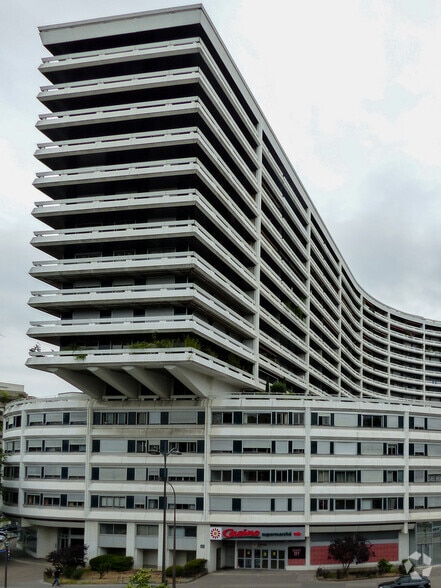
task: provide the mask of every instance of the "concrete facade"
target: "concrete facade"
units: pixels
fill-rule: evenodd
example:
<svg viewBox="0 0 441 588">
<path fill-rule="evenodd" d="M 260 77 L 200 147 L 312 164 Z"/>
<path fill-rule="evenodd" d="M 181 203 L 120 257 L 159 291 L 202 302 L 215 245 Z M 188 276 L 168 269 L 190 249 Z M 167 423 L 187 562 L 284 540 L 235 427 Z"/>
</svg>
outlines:
<svg viewBox="0 0 441 588">
<path fill-rule="evenodd" d="M 210 567 L 283 568 L 322 565 L 328 544 L 336 534 L 360 532 L 376 544 L 376 553 L 398 562 L 416 546 L 440 561 L 441 480 L 441 323 L 395 310 L 374 299 L 357 283 L 203 8 L 194 6 L 40 28 L 41 39 L 49 54 L 39 68 L 49 82 L 37 96 L 47 111 L 36 124 L 48 141 L 38 145 L 36 156 L 49 170 L 38 173 L 34 185 L 49 198 L 36 203 L 33 215 L 47 225 L 33 237 L 32 245 L 52 258 L 34 262 L 31 274 L 51 288 L 33 292 L 29 304 L 50 316 L 30 324 L 29 335 L 41 342 L 30 352 L 29 367 L 52 372 L 84 393 L 45 401 L 19 402 L 8 410 L 11 420 L 5 433 L 11 457 L 5 508 L 24 525 L 26 548 L 38 555 L 57 545 L 84 540 L 98 553 L 109 550 L 133 554 L 137 563 L 161 566 L 161 456 L 151 455 L 173 447 L 180 453 L 179 466 L 170 464 L 179 524 L 178 564 L 194 557 L 206 557 Z"/>
</svg>

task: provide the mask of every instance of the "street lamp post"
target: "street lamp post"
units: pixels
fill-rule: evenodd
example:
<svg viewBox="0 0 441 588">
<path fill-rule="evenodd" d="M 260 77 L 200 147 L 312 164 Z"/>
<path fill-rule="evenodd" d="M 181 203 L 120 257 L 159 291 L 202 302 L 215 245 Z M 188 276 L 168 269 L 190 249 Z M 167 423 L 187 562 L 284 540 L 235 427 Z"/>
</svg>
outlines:
<svg viewBox="0 0 441 588">
<path fill-rule="evenodd" d="M 163 443 L 161 449 L 159 453 L 163 456 L 163 462 L 164 466 L 163 471 L 163 524 L 162 547 L 162 582 L 165 586 L 167 584 L 166 573 L 166 529 L 167 497 L 167 485 L 168 481 L 167 464 L 167 457 L 174 454 L 179 456 L 179 452 L 174 446 L 170 449 L 167 448 L 167 443 Z"/>
<path fill-rule="evenodd" d="M 173 492 L 173 550 L 172 573 L 172 588 L 176 588 L 176 554 L 177 556 L 176 549 L 176 494 L 174 486 L 167 480 L 168 485 L 170 486 Z"/>
</svg>

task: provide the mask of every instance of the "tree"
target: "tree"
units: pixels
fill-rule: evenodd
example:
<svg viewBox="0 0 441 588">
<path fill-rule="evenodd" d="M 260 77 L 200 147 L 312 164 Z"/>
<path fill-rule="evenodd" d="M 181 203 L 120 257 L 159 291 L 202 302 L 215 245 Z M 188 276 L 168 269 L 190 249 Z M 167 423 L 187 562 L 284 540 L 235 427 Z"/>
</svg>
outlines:
<svg viewBox="0 0 441 588">
<path fill-rule="evenodd" d="M 364 563 L 369 561 L 370 557 L 375 555 L 371 543 L 362 536 L 358 535 L 353 535 L 342 538 L 337 538 L 328 546 L 328 559 L 332 559 L 342 564 L 343 571 L 343 575 L 347 575 L 350 565 L 353 563 Z"/>
<path fill-rule="evenodd" d="M 76 544 L 78 545 L 73 545 L 53 551 L 46 556 L 46 560 L 52 564 L 55 569 L 62 570 L 65 568 L 70 568 L 74 569 L 79 566 L 84 568 L 87 549 L 87 546 L 83 544 Z"/>
</svg>

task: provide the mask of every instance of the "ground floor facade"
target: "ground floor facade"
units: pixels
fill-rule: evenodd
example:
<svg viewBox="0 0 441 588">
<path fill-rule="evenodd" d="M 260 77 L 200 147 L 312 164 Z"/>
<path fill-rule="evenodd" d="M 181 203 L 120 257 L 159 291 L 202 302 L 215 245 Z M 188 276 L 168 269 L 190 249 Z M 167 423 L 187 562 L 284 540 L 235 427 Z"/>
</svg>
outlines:
<svg viewBox="0 0 441 588">
<path fill-rule="evenodd" d="M 158 568 L 172 564 L 174 552 L 178 566 L 196 558 L 206 559 L 208 569 L 307 569 L 334 564 L 328 558 L 328 545 L 337 537 L 358 533 L 372 543 L 375 555 L 370 563 L 383 559 L 398 563 L 416 551 L 425 555 L 425 562 L 441 563 L 441 409 L 368 402 L 331 401 L 268 396 L 170 401 L 96 401 L 77 393 L 49 399 L 25 399 L 9 404 L 5 410 L 3 443 L 9 457 L 4 472 L 4 513 L 21 526 L 21 546 L 29 553 L 42 559 L 53 549 L 77 543 L 86 543 L 89 558 L 108 552 L 132 556 L 136 566 Z"/>
<path fill-rule="evenodd" d="M 372 543 L 375 554 L 368 564 L 375 565 L 381 558 L 393 562 L 400 562 L 416 551 L 422 555 L 419 565 L 441 564 L 441 520 L 430 523 L 416 524 L 407 529 L 373 527 L 361 528 L 357 525 L 344 527 L 337 531 L 333 529 L 309 529 L 309 536 L 305 536 L 305 528 L 282 526 L 278 527 L 260 526 L 239 527 L 201 526 L 195 529 L 195 538 L 182 537 L 182 527 L 177 527 L 176 550 L 176 564 L 181 565 L 195 558 L 206 558 L 210 571 L 223 569 L 278 570 L 303 569 L 339 565 L 328 558 L 328 546 L 337 537 L 354 533 L 360 534 Z M 52 527 L 42 522 L 31 527 L 23 527 L 19 544 L 25 551 L 39 557 L 45 557 L 51 545 L 62 546 L 77 542 L 96 547 L 89 550 L 89 557 L 104 553 L 115 553 L 134 556 L 135 567 L 159 568 L 161 563 L 162 544 L 160 527 L 156 537 L 139 536 L 139 526 L 133 524 L 125 525 L 121 523 L 120 534 L 116 537 L 99 534 L 100 525 L 86 523 L 85 527 L 72 529 Z M 169 525 L 166 549 L 166 567 L 173 564 L 174 527 Z"/>
</svg>

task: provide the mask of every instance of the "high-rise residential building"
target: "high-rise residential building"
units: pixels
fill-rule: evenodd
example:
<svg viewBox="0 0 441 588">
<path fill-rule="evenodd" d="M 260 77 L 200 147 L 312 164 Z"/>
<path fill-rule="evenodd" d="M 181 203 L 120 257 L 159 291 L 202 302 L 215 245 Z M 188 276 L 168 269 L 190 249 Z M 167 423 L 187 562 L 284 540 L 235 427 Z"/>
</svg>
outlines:
<svg viewBox="0 0 441 588">
<path fill-rule="evenodd" d="M 42 344 L 29 355 L 28 366 L 53 373 L 82 392 L 45 400 L 22 400 L 8 408 L 5 438 L 10 456 L 6 472 L 4 510 L 22 524 L 24 547 L 41 557 L 56 545 L 85 540 L 91 557 L 109 551 L 133 555 L 137 566 L 171 564 L 171 532 L 177 530 L 177 563 L 196 557 L 207 558 L 209 570 L 225 566 L 274 569 L 327 564 L 327 546 L 335 537 L 357 533 L 373 542 L 376 557 L 398 562 L 416 549 L 441 564 L 441 323 L 392 309 L 366 293 L 354 278 L 204 9 L 199 5 L 43 27 L 39 31 L 48 56 L 39 68 L 48 81 L 37 97 L 46 110 L 36 125 L 45 137 L 35 155 L 49 170 L 38 173 L 34 184 L 47 198 L 36 203 L 33 215 L 47 226 L 34 235 L 33 246 L 51 257 L 34 263 L 30 273 L 48 287 L 33 293 L 29 304 L 50 316 L 33 322 L 28 333 Z M 163 503 L 163 469 L 168 473 L 167 504 Z M 175 508 L 177 528 L 170 522 Z"/>
</svg>

